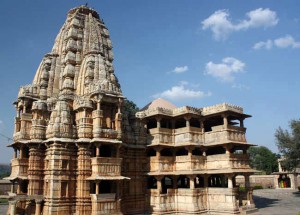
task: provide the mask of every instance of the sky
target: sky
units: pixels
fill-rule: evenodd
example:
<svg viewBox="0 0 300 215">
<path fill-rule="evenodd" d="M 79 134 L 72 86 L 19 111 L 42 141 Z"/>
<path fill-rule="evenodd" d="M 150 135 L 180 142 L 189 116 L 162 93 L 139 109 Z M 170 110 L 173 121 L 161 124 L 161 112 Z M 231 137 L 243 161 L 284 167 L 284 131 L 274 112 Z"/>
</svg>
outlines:
<svg viewBox="0 0 300 215">
<path fill-rule="evenodd" d="M 246 114 L 253 116 L 244 122 L 247 129 L 247 139 L 249 143 L 267 147 L 277 153 L 274 134 L 279 125 L 287 130 L 290 119 L 299 119 L 300 101 L 299 97 L 300 85 L 300 4 L 298 0 L 275 1 L 257 0 L 247 1 L 233 0 L 229 1 L 175 0 L 110 0 L 68 1 L 54 0 L 50 1 L 42 0 L 20 1 L 14 0 L 2 0 L 0 17 L 1 23 L 0 38 L 1 44 L 0 55 L 0 134 L 12 138 L 16 111 L 13 104 L 17 97 L 19 87 L 31 83 L 43 56 L 51 51 L 55 38 L 64 22 L 70 9 L 88 2 L 88 6 L 97 10 L 109 30 L 113 44 L 115 74 L 119 80 L 124 96 L 133 101 L 141 108 L 154 99 L 161 97 L 178 106 L 204 107 L 225 102 L 243 107 Z M 0 163 L 9 163 L 13 153 L 13 149 L 5 147 L 12 141 L 0 135 Z"/>
</svg>

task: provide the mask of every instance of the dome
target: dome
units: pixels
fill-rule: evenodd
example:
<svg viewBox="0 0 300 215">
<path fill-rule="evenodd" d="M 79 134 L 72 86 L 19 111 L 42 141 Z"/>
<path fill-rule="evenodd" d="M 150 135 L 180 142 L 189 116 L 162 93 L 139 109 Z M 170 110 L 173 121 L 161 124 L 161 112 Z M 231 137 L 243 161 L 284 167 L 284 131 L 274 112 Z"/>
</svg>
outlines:
<svg viewBox="0 0 300 215">
<path fill-rule="evenodd" d="M 159 99 L 156 99 L 149 103 L 144 107 L 140 110 L 143 111 L 149 109 L 163 108 L 166 109 L 172 110 L 178 107 L 175 106 L 175 105 L 168 101 L 161 98 L 157 98 Z"/>
</svg>

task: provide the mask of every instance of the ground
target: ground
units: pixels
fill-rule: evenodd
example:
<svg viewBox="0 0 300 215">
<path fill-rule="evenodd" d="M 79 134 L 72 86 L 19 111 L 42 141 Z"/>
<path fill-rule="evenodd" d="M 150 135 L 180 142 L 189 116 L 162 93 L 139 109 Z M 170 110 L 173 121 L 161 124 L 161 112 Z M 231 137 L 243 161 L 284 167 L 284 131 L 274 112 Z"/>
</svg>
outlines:
<svg viewBox="0 0 300 215">
<path fill-rule="evenodd" d="M 254 193 L 254 200 L 256 205 L 259 210 L 258 212 L 252 214 L 255 215 L 297 215 L 300 211 L 300 192 L 292 190 L 288 190 L 280 189 L 276 190 L 272 189 L 265 189 L 261 190 L 255 190 Z M 0 205 L 0 214 L 6 214 L 6 211 L 8 206 L 6 205 Z"/>
<path fill-rule="evenodd" d="M 254 215 L 297 215 L 300 211 L 300 192 L 298 191 L 286 189 L 264 189 L 260 190 L 255 190 L 254 193 L 254 201 L 259 211 L 253 214 Z"/>
</svg>

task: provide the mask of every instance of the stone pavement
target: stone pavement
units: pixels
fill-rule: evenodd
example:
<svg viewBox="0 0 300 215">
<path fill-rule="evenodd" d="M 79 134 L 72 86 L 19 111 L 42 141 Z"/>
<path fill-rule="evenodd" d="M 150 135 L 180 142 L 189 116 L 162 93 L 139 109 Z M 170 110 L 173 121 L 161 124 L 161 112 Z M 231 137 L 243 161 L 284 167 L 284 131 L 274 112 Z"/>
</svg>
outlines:
<svg viewBox="0 0 300 215">
<path fill-rule="evenodd" d="M 0 215 L 5 215 L 7 211 L 8 205 L 0 205 Z"/>
<path fill-rule="evenodd" d="M 295 191 L 293 190 L 281 189 L 277 190 L 271 189 L 264 189 L 262 190 L 255 190 L 254 193 L 254 199 L 256 206 L 259 210 L 258 212 L 251 214 L 254 215 L 297 215 L 300 211 L 300 192 Z M 0 205 L 0 215 L 6 214 L 6 212 L 8 205 Z"/>
<path fill-rule="evenodd" d="M 259 211 L 255 213 L 252 214 L 254 215 L 297 215 L 300 211 L 300 192 L 294 190 L 286 189 L 264 189 L 262 190 L 255 190 L 254 193 L 254 201 Z"/>
</svg>

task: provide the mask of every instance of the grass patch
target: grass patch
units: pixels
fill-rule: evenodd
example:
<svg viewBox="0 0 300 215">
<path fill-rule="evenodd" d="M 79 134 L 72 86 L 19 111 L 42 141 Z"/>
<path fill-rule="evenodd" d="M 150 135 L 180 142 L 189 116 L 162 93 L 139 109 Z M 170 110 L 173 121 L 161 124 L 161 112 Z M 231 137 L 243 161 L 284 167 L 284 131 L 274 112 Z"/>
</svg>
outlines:
<svg viewBox="0 0 300 215">
<path fill-rule="evenodd" d="M 0 199 L 0 204 L 8 204 L 8 199 L 6 199 L 2 198 L 4 199 Z"/>
</svg>

